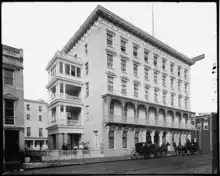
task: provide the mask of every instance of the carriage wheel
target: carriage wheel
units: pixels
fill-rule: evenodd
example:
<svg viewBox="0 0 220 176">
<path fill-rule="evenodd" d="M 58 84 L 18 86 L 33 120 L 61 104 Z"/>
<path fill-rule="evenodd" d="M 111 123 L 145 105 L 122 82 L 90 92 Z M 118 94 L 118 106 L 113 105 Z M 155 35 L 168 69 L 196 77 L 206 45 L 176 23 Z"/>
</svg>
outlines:
<svg viewBox="0 0 220 176">
<path fill-rule="evenodd" d="M 137 159 L 138 157 L 138 153 L 134 150 L 132 150 L 131 153 L 131 159 Z"/>
</svg>

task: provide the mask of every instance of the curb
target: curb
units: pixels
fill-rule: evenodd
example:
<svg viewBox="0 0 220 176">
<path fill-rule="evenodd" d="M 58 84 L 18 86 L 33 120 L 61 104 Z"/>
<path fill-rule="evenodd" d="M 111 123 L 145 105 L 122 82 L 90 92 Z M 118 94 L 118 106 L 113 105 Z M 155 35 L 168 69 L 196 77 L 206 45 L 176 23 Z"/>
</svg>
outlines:
<svg viewBox="0 0 220 176">
<path fill-rule="evenodd" d="M 128 158 L 130 159 L 123 159 L 115 160 L 111 160 L 107 161 L 109 160 L 99 161 L 92 162 L 78 163 L 74 163 L 64 164 L 56 165 L 58 164 L 53 164 L 46 166 L 39 167 L 27 168 L 21 168 L 25 171 L 31 170 L 42 169 L 52 168 L 59 167 L 71 166 L 84 165 L 92 164 L 103 163 L 107 163 L 114 162 L 123 161 L 138 160 L 144 160 L 142 159 L 134 159 Z M 165 158 L 165 157 L 154 157 L 150 158 L 145 158 L 148 159 L 154 159 Z M 170 156 L 166 156 L 167 159 L 167 157 L 173 157 L 177 155 L 168 155 Z"/>
</svg>

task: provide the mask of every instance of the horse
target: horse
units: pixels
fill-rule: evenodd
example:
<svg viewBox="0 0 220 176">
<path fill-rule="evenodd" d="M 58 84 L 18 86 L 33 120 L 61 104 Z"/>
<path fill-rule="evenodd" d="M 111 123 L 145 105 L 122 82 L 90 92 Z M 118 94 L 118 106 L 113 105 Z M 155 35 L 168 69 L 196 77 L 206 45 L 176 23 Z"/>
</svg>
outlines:
<svg viewBox="0 0 220 176">
<path fill-rule="evenodd" d="M 159 148 L 158 146 L 158 151 L 160 154 L 160 156 L 167 156 L 168 149 L 168 145 L 169 146 L 171 145 L 167 142 L 166 144 L 162 144 Z"/>
</svg>

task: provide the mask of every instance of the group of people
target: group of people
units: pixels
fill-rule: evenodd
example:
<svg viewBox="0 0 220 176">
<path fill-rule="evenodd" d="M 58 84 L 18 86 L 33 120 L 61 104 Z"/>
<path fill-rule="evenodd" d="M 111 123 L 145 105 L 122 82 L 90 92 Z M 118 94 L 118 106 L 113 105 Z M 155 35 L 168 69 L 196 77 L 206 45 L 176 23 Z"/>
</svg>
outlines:
<svg viewBox="0 0 220 176">
<path fill-rule="evenodd" d="M 83 146 L 81 142 L 79 145 L 75 144 L 72 149 L 74 150 L 83 149 Z M 65 142 L 62 147 L 62 150 L 66 151 L 64 150 L 70 150 L 67 144 Z"/>
</svg>

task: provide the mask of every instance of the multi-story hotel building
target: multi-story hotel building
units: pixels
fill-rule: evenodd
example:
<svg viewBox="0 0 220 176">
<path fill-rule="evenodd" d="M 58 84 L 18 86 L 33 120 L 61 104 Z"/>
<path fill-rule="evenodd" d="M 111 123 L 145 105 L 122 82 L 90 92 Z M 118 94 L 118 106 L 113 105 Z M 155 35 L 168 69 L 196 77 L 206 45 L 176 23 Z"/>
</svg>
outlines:
<svg viewBox="0 0 220 176">
<path fill-rule="evenodd" d="M 55 118 L 64 120 L 62 130 L 56 130 L 56 134 L 60 135 L 57 139 L 62 140 L 60 133 L 81 133 L 81 141 L 89 141 L 90 148 L 94 149 L 99 148 L 105 156 L 111 156 L 121 154 L 129 154 L 137 141 L 150 141 L 161 145 L 163 137 L 171 144 L 170 151 L 174 142 L 184 144 L 187 138 L 191 138 L 192 127 L 191 126 L 191 115 L 194 114 L 190 109 L 190 66 L 194 64 L 197 60 L 204 58 L 204 55 L 191 59 L 175 50 L 169 46 L 135 26 L 119 17 L 101 6 L 97 6 L 80 28 L 69 41 L 60 52 L 55 55 L 47 68 L 49 75 L 53 75 L 47 87 L 50 93 L 56 94 L 57 99 L 50 99 L 49 110 L 54 109 L 57 113 Z M 61 112 L 65 113 L 68 106 L 77 106 L 81 103 L 79 109 L 82 128 L 79 130 L 78 126 L 69 127 L 66 115 L 62 116 Z M 82 71 L 81 77 L 76 79 L 76 66 Z M 70 95 L 75 95 L 75 98 L 69 98 L 67 106 L 67 96 L 64 99 L 65 91 Z M 55 131 L 55 127 L 52 126 L 48 128 L 49 135 Z M 71 90 L 81 93 L 70 94 Z M 73 84 L 72 89 L 70 88 L 69 84 Z M 77 99 L 79 94 L 81 99 Z"/>
<path fill-rule="evenodd" d="M 41 100 L 33 100 L 25 99 L 24 102 L 24 108 L 25 128 L 25 147 L 30 150 L 46 150 L 48 147 L 48 133 L 46 128 L 48 127 L 48 121 L 47 104 L 45 101 Z"/>
<path fill-rule="evenodd" d="M 2 61 L 3 67 L 2 73 L 3 77 L 3 98 L 2 102 L 3 106 L 3 119 L 2 117 L 3 123 L 3 161 L 5 164 L 16 163 L 20 163 L 24 158 L 24 112 L 23 108 L 24 104 L 23 76 L 23 50 L 12 47 L 6 45 L 2 45 L 3 57 Z"/>
</svg>

